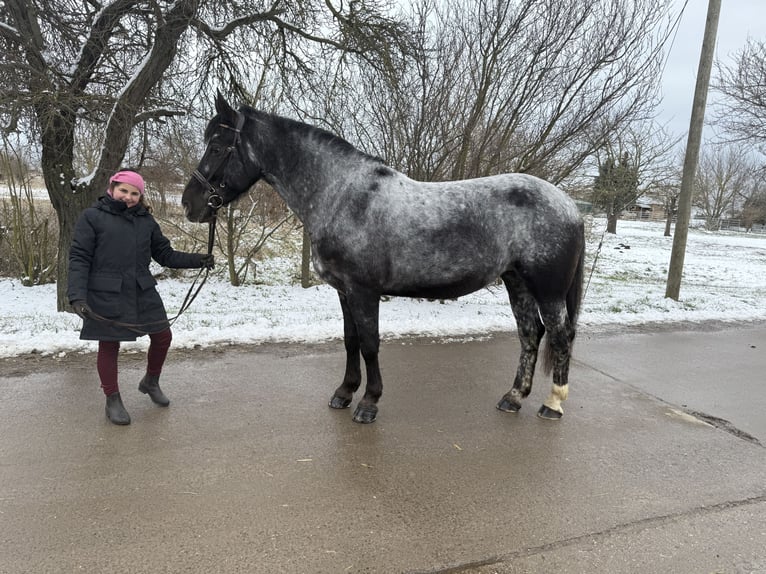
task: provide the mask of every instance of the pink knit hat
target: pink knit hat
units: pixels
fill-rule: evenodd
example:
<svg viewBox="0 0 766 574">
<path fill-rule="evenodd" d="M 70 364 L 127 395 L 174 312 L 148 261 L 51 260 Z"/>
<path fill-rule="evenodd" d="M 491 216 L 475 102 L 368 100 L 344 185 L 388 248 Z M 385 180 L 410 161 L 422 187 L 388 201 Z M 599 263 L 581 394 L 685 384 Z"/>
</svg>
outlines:
<svg viewBox="0 0 766 574">
<path fill-rule="evenodd" d="M 111 184 L 115 182 L 126 183 L 134 186 L 139 190 L 141 195 L 143 195 L 145 191 L 145 185 L 142 176 L 133 171 L 126 170 L 124 171 L 120 171 L 111 176 L 109 180 L 111 191 Z"/>
</svg>

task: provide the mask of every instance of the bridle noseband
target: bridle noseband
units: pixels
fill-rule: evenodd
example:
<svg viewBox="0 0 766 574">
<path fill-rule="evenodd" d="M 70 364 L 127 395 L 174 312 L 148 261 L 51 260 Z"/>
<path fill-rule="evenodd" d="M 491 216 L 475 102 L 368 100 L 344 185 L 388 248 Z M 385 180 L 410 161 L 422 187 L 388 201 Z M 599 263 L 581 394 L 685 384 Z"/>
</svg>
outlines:
<svg viewBox="0 0 766 574">
<path fill-rule="evenodd" d="M 241 131 L 245 121 L 245 115 L 237 111 L 236 127 L 232 127 L 226 124 L 220 123 L 220 127 L 234 131 L 234 140 L 226 149 L 215 166 L 210 172 L 209 177 L 213 177 L 222 168 L 236 148 L 241 138 Z M 191 175 L 205 187 L 208 194 L 207 204 L 213 211 L 213 216 L 215 217 L 217 210 L 223 206 L 223 199 L 218 191 L 202 173 L 196 168 Z M 219 188 L 223 189 L 227 186 L 224 181 L 220 181 Z"/>
</svg>

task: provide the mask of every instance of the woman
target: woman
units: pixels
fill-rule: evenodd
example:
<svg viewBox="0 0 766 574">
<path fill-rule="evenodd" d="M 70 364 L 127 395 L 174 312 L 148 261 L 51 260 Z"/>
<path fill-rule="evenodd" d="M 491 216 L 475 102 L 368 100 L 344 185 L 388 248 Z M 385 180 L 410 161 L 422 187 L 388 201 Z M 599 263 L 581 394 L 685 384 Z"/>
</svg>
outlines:
<svg viewBox="0 0 766 574">
<path fill-rule="evenodd" d="M 107 193 L 92 206 L 84 210 L 77 222 L 69 257 L 68 298 L 74 310 L 83 320 L 80 338 L 86 340 L 98 340 L 97 370 L 106 399 L 106 416 L 113 424 L 130 425 L 130 417 L 122 402 L 119 390 L 117 360 L 121 341 L 133 341 L 142 333 L 150 336 L 146 372 L 139 384 L 139 391 L 149 396 L 154 403 L 166 407 L 170 402 L 159 387 L 159 378 L 172 338 L 164 304 L 155 287 L 156 281 L 150 272 L 149 265 L 152 258 L 165 267 L 176 268 L 213 268 L 213 256 L 175 251 L 152 215 L 144 197 L 145 187 L 143 178 L 134 170 L 122 170 L 110 177 Z"/>
</svg>

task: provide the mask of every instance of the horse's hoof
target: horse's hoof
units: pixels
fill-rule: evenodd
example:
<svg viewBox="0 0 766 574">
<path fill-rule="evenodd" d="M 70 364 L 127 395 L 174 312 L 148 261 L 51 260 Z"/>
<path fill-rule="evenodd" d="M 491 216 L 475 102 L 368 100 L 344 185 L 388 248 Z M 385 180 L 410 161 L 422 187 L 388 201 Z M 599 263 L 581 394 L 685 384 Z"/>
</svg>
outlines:
<svg viewBox="0 0 766 574">
<path fill-rule="evenodd" d="M 496 406 L 497 409 L 505 412 L 514 413 L 518 412 L 521 408 L 521 404 L 510 399 L 504 396 Z"/>
<path fill-rule="evenodd" d="M 351 399 L 343 398 L 344 397 L 333 396 L 329 403 L 329 407 L 335 409 L 344 409 L 349 407 L 351 403 Z"/>
<path fill-rule="evenodd" d="M 554 410 L 544 405 L 542 405 L 537 414 L 539 418 L 547 420 L 557 421 L 561 419 L 563 413 Z"/>
<path fill-rule="evenodd" d="M 359 405 L 354 413 L 353 420 L 355 422 L 365 424 L 373 423 L 376 419 L 378 409 L 375 405 L 370 406 L 366 406 Z"/>
</svg>

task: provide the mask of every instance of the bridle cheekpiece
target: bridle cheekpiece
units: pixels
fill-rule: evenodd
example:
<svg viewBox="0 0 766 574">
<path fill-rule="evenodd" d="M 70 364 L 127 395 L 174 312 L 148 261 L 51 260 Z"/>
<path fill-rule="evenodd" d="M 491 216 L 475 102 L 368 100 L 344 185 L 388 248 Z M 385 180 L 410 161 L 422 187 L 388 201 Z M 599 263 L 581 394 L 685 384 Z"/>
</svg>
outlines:
<svg viewBox="0 0 766 574">
<path fill-rule="evenodd" d="M 233 127 L 223 123 L 219 124 L 220 127 L 228 129 L 234 132 L 234 139 L 230 145 L 226 148 L 225 152 L 220 158 L 217 164 L 210 172 L 209 177 L 213 177 L 224 165 L 239 143 L 241 136 L 241 131 L 245 121 L 245 116 L 241 112 L 237 112 L 236 126 Z M 223 199 L 216 188 L 210 182 L 198 169 L 195 169 L 191 175 L 206 188 L 208 194 L 207 205 L 213 210 L 214 214 L 223 206 Z M 222 180 L 218 187 L 222 189 L 227 186 Z"/>
</svg>

